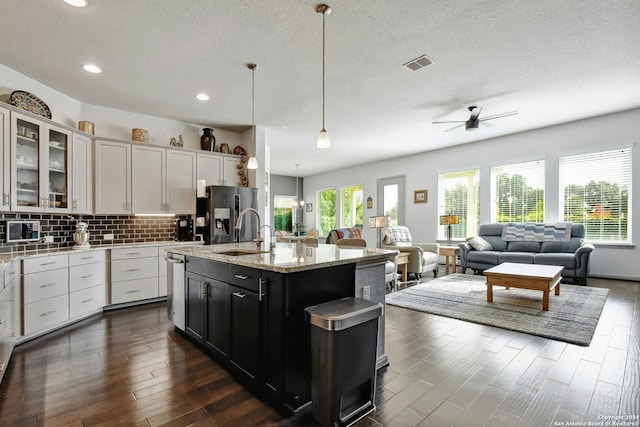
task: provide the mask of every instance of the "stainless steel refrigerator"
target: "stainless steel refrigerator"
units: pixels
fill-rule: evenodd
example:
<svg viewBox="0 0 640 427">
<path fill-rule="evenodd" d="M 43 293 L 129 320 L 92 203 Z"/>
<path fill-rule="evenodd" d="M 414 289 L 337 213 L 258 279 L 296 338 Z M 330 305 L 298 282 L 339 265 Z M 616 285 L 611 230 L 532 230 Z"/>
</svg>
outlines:
<svg viewBox="0 0 640 427">
<path fill-rule="evenodd" d="M 204 214 L 204 227 L 200 230 L 196 227 L 197 233 L 201 232 L 204 236 L 205 244 L 213 244 L 252 241 L 257 238 L 258 221 L 254 213 L 248 213 L 244 216 L 242 230 L 234 230 L 240 212 L 246 208 L 252 208 L 258 210 L 257 188 L 210 185 L 207 189 L 207 198 L 197 205 L 205 212 L 196 212 L 197 217 Z"/>
</svg>

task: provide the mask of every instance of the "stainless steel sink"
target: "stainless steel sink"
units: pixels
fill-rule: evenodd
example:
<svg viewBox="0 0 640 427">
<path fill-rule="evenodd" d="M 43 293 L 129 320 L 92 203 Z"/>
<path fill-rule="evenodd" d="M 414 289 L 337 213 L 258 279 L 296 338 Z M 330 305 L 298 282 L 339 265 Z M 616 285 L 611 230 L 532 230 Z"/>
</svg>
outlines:
<svg viewBox="0 0 640 427">
<path fill-rule="evenodd" d="M 259 254 L 268 253 L 268 251 L 239 249 L 237 250 L 230 250 L 226 251 L 216 252 L 215 253 L 219 255 L 233 256 L 254 255 Z"/>
</svg>

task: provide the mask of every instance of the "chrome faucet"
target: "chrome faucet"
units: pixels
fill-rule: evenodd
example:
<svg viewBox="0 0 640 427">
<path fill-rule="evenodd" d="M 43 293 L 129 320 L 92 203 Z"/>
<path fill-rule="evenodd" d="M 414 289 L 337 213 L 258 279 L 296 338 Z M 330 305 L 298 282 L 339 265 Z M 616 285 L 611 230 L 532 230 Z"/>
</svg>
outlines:
<svg viewBox="0 0 640 427">
<path fill-rule="evenodd" d="M 241 210 L 238 217 L 235 227 L 236 230 L 241 230 L 243 218 L 247 212 L 253 212 L 257 218 L 258 222 L 258 228 L 256 241 L 257 249 L 261 250 L 261 243 L 264 241 L 261 237 L 261 220 L 259 212 L 253 208 L 246 208 Z"/>
<path fill-rule="evenodd" d="M 275 243 L 274 238 L 273 229 L 270 225 L 266 224 L 265 224 L 260 227 L 260 229 L 267 227 L 270 229 L 270 235 L 269 233 L 270 239 L 269 249 L 270 253 L 273 253 L 275 248 Z"/>
</svg>

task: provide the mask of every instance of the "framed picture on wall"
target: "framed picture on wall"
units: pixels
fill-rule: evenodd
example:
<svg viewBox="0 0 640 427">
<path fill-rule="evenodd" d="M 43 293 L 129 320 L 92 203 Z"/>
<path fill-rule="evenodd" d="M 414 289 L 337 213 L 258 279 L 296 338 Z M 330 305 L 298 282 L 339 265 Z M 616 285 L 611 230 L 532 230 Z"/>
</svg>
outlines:
<svg viewBox="0 0 640 427">
<path fill-rule="evenodd" d="M 306 212 L 312 212 L 312 203 L 308 203 L 304 206 L 306 206 Z"/>
<path fill-rule="evenodd" d="M 427 191 L 426 189 L 424 190 L 415 190 L 414 193 L 414 203 L 426 203 L 427 201 Z"/>
</svg>

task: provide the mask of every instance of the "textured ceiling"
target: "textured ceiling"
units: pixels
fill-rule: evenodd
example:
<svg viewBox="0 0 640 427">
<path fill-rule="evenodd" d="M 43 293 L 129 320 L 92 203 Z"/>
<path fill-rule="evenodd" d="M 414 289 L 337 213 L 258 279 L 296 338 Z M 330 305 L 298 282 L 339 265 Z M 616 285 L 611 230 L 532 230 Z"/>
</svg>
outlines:
<svg viewBox="0 0 640 427">
<path fill-rule="evenodd" d="M 411 0 L 336 1 L 326 21 L 326 125 L 333 146 L 327 151 L 314 148 L 321 125 L 321 54 L 322 16 L 315 12 L 317 1 L 301 0 L 89 0 L 89 7 L 77 10 L 58 0 L 0 0 L 0 63 L 84 102 L 204 125 L 233 128 L 251 123 L 251 74 L 244 64 L 257 62 L 255 122 L 267 128 L 267 141 L 272 150 L 272 173 L 294 175 L 297 162 L 302 176 L 337 168 L 464 143 L 598 115 L 640 107 L 640 2 L 636 0 L 443 1 Z M 518 109 L 521 114 L 493 121 L 495 126 L 469 133 L 461 129 L 445 133 L 447 125 L 431 125 L 433 120 L 466 120 L 468 105 L 480 105 L 485 116 Z M 414 73 L 401 65 L 425 53 L 435 63 Z M 88 75 L 80 66 L 89 61 L 103 67 L 102 75 Z M 207 92 L 212 99 L 202 103 L 193 97 L 199 92 Z"/>
</svg>

